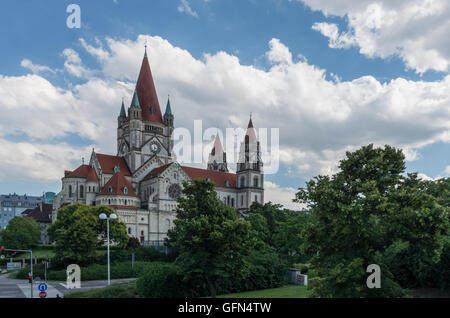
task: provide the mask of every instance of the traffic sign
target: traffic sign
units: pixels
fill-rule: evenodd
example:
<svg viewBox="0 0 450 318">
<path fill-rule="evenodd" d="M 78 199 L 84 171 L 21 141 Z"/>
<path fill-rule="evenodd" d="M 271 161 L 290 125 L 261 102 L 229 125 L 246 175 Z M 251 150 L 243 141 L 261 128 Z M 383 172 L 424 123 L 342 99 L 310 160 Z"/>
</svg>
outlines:
<svg viewBox="0 0 450 318">
<path fill-rule="evenodd" d="M 45 292 L 46 291 L 48 287 L 47 288 L 47 284 L 43 283 L 42 283 L 38 285 L 38 290 L 42 292 Z"/>
<path fill-rule="evenodd" d="M 40 277 L 36 277 L 35 280 L 37 282 L 41 280 Z"/>
<path fill-rule="evenodd" d="M 1 255 L 0 258 L 3 259 L 5 258 L 5 255 Z"/>
<path fill-rule="evenodd" d="M 39 297 L 42 298 L 46 298 L 47 296 L 47 292 L 43 291 L 39 293 Z"/>
</svg>

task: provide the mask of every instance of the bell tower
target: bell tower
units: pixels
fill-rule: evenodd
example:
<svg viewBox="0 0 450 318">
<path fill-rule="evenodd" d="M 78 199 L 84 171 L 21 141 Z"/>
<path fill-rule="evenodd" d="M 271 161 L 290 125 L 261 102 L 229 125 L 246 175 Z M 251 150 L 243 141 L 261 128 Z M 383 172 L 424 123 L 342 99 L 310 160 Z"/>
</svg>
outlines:
<svg viewBox="0 0 450 318">
<path fill-rule="evenodd" d="M 254 129 L 251 116 L 249 122 L 244 141 L 241 144 L 239 156 L 239 160 L 237 164 L 237 171 L 236 175 L 237 187 L 239 190 L 237 201 L 237 207 L 239 211 L 241 211 L 249 209 L 252 203 L 255 202 L 264 203 L 264 181 L 263 164 L 261 158 L 261 153 L 260 144 L 257 139 L 255 129 Z"/>
</svg>

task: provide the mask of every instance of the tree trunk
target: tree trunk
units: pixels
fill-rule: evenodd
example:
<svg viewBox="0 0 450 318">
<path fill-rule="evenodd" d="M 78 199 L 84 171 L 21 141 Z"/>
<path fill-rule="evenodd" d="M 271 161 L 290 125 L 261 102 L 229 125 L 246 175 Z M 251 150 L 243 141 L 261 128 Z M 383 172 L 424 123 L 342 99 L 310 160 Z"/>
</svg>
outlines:
<svg viewBox="0 0 450 318">
<path fill-rule="evenodd" d="M 208 282 L 210 290 L 211 298 L 216 298 L 216 287 L 214 283 L 210 282 Z"/>
</svg>

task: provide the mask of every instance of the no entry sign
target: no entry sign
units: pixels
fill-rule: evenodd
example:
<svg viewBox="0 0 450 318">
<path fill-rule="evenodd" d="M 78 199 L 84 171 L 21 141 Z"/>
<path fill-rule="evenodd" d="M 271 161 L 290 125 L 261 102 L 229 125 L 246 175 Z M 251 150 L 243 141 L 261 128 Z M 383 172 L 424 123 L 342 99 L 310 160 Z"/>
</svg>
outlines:
<svg viewBox="0 0 450 318">
<path fill-rule="evenodd" d="M 39 295 L 40 298 L 46 298 L 47 296 L 47 292 L 43 291 L 44 292 L 40 292 Z"/>
</svg>

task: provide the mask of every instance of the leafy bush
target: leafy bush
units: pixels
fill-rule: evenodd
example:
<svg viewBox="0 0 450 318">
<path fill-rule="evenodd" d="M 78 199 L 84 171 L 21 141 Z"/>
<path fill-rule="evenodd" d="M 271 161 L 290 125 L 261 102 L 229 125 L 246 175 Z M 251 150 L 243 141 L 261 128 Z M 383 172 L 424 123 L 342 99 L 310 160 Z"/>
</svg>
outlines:
<svg viewBox="0 0 450 318">
<path fill-rule="evenodd" d="M 120 262 L 111 264 L 110 271 L 111 275 L 111 279 L 133 278 L 138 277 L 147 271 L 152 265 L 152 263 L 146 262 L 136 262 L 132 268 L 131 266 L 131 262 Z M 81 281 L 98 280 L 107 280 L 107 265 L 93 264 L 85 267 L 81 267 Z M 62 269 L 58 270 L 47 270 L 47 279 L 55 281 L 66 281 L 67 278 L 66 273 L 66 269 Z M 44 278 L 44 270 L 43 265 L 39 264 L 34 266 L 33 267 L 33 276 L 36 277 Z M 17 272 L 15 278 L 20 279 L 27 279 L 30 268 L 26 267 Z"/>
<path fill-rule="evenodd" d="M 140 296 L 147 298 L 177 298 L 186 296 L 186 291 L 180 283 L 182 279 L 177 266 L 171 263 L 154 262 L 144 274 L 137 280 L 137 289 Z"/>
<path fill-rule="evenodd" d="M 139 297 L 136 286 L 136 281 L 126 283 L 116 284 L 99 289 L 94 289 L 86 291 L 68 293 L 68 294 L 64 295 L 64 298 L 137 298 Z"/>
</svg>

